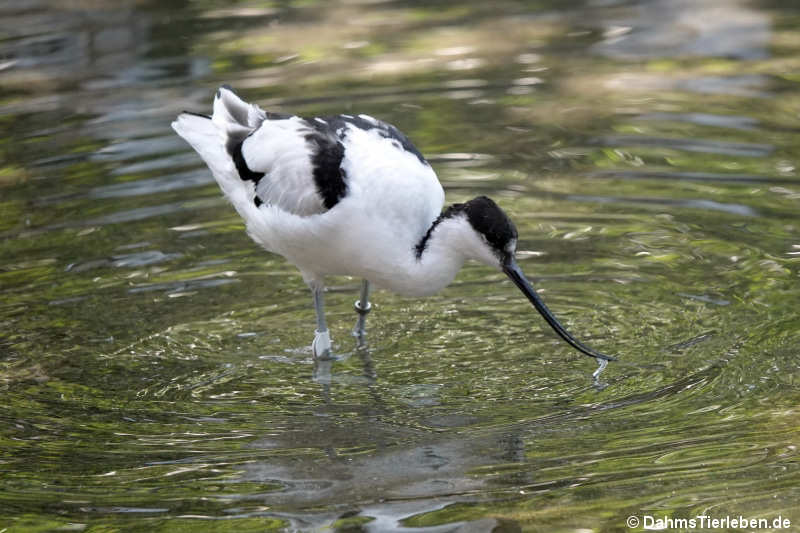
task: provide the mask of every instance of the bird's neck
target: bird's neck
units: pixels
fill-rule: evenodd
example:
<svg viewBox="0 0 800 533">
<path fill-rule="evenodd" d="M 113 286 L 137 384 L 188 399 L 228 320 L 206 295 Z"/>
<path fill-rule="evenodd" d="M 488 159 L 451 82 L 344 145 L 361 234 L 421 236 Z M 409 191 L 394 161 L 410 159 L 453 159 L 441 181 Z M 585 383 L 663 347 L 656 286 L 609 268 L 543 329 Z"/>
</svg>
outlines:
<svg viewBox="0 0 800 533">
<path fill-rule="evenodd" d="M 463 216 L 447 218 L 441 217 L 434 221 L 416 246 L 414 264 L 409 270 L 411 281 L 415 287 L 414 293 L 418 295 L 434 294 L 451 283 L 467 259 L 479 259 L 474 249 L 481 244 L 477 235 Z"/>
</svg>

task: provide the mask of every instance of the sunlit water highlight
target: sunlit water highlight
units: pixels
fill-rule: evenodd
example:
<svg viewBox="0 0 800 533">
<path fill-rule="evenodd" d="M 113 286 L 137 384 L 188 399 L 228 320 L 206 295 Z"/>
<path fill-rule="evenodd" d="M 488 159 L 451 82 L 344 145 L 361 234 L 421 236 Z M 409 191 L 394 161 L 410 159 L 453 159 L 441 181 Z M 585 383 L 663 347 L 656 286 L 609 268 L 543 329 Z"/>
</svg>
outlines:
<svg viewBox="0 0 800 533">
<path fill-rule="evenodd" d="M 627 531 L 627 516 L 692 517 L 698 515 L 786 518 L 800 525 L 798 459 L 799 221 L 800 13 L 792 2 L 658 0 L 653 2 L 416 3 L 288 2 L 261 3 L 45 2 L 0 7 L 0 324 L 0 531 L 519 531 Z M 294 268 L 252 244 L 201 162 L 168 126 L 181 109 L 207 110 L 215 87 L 227 82 L 267 108 L 309 114 L 363 112 L 396 123 L 430 158 L 452 202 L 490 194 L 513 216 L 520 233 L 519 262 L 554 311 L 587 344 L 620 357 L 593 383 L 595 364 L 557 339 L 502 274 L 474 265 L 465 269 L 450 288 L 429 299 L 409 300 L 377 292 L 365 350 L 349 337 L 360 280 L 337 278 L 326 297 L 338 361 L 314 362 L 309 347 L 314 328 L 310 296 Z"/>
</svg>

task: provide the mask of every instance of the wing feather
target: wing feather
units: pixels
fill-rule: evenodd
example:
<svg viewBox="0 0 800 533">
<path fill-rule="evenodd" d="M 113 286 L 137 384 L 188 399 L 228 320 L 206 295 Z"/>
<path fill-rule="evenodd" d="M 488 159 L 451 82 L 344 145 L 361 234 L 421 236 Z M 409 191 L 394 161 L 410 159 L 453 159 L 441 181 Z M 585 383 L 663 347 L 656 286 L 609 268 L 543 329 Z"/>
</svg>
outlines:
<svg viewBox="0 0 800 533">
<path fill-rule="evenodd" d="M 353 172 L 363 180 L 367 175 L 369 181 L 379 180 L 382 172 L 397 172 L 397 161 L 409 165 L 409 171 L 421 170 L 426 173 L 431 169 L 419 152 L 403 134 L 393 126 L 366 115 L 304 118 L 267 112 L 255 105 L 244 102 L 228 87 L 224 86 L 218 91 L 214 104 L 213 122 L 226 136 L 226 148 L 233 159 L 241 179 L 254 182 L 253 199 L 256 205 L 267 204 L 299 216 L 308 216 L 321 213 L 333 208 L 349 191 L 349 172 Z M 347 150 L 355 139 L 369 144 L 368 156 L 364 157 L 364 147 Z"/>
</svg>

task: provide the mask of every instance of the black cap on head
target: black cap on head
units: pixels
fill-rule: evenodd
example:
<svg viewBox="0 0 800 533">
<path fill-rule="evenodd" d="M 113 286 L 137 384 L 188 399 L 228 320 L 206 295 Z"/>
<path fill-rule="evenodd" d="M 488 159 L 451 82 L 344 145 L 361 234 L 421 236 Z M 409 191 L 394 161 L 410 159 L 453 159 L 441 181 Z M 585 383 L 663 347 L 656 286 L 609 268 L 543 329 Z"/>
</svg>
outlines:
<svg viewBox="0 0 800 533">
<path fill-rule="evenodd" d="M 498 254 L 504 262 L 508 260 L 509 251 L 508 246 L 511 241 L 517 239 L 518 233 L 514 224 L 500 207 L 492 200 L 485 196 L 479 196 L 463 204 L 456 204 L 450 209 L 457 209 L 465 213 L 470 224 L 476 231 L 484 236 L 489 244 Z"/>
<path fill-rule="evenodd" d="M 436 227 L 443 221 L 454 217 L 464 215 L 473 229 L 484 237 L 487 243 L 495 253 L 502 264 L 508 263 L 513 257 L 513 250 L 509 250 L 508 246 L 511 241 L 516 240 L 518 235 L 516 228 L 506 214 L 494 201 L 487 197 L 480 196 L 466 202 L 451 205 L 435 220 L 415 248 L 417 259 L 421 257 L 426 248 L 428 241 Z"/>
</svg>

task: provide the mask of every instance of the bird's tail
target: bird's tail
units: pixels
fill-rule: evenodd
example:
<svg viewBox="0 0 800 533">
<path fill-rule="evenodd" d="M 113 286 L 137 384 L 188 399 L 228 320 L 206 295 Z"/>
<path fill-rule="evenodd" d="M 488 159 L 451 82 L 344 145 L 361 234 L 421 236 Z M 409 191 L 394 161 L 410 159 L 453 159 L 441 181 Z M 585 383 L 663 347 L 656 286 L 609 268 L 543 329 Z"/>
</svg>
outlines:
<svg viewBox="0 0 800 533">
<path fill-rule="evenodd" d="M 192 146 L 206 163 L 223 192 L 244 219 L 248 221 L 258 218 L 254 201 L 255 194 L 252 184 L 241 179 L 229 148 L 242 140 L 263 122 L 266 116 L 260 108 L 242 101 L 229 87 L 224 86 L 217 91 L 211 116 L 189 112 L 182 112 L 172 124 L 173 129 Z"/>
<path fill-rule="evenodd" d="M 172 128 L 195 149 L 213 172 L 219 182 L 220 178 L 216 176 L 235 172 L 235 166 L 232 160 L 225 150 L 224 135 L 212 121 L 212 117 L 190 112 L 182 112 L 172 124 Z"/>
<path fill-rule="evenodd" d="M 248 134 L 261 125 L 267 115 L 259 106 L 247 103 L 238 97 L 230 86 L 224 85 L 218 89 L 214 100 L 212 121 L 222 130 L 234 135 L 239 134 L 244 131 Z"/>
</svg>

